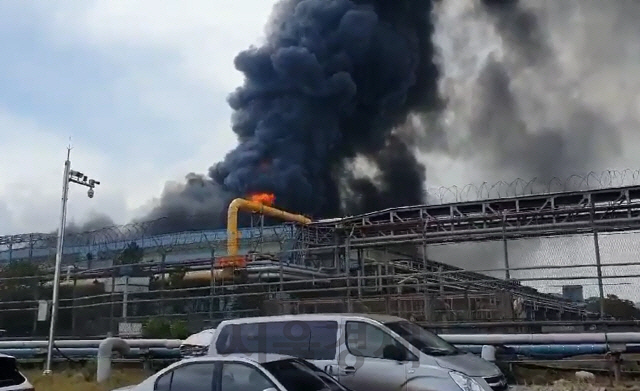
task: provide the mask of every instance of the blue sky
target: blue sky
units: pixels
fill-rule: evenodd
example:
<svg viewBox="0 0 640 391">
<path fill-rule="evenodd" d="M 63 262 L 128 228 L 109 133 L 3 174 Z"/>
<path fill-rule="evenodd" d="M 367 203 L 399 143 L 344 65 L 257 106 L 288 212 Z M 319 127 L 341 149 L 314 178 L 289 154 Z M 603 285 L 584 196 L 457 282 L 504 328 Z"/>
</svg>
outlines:
<svg viewBox="0 0 640 391">
<path fill-rule="evenodd" d="M 0 161 L 0 229 L 3 234 L 27 231 L 46 231 L 53 228 L 58 214 L 63 160 L 69 136 L 73 145 L 72 166 L 97 178 L 103 183 L 92 200 L 87 199 L 82 188 L 72 188 L 69 219 L 80 223 L 94 213 L 105 213 L 121 224 L 144 212 L 161 192 L 167 180 L 180 181 L 189 171 L 203 172 L 235 145 L 235 138 L 229 127 L 230 110 L 226 102 L 227 94 L 242 82 L 242 76 L 232 67 L 235 54 L 253 44 L 259 44 L 273 1 L 258 0 L 178 1 L 85 1 L 29 2 L 9 0 L 0 2 L 0 53 L 0 141 L 3 151 Z"/>
</svg>

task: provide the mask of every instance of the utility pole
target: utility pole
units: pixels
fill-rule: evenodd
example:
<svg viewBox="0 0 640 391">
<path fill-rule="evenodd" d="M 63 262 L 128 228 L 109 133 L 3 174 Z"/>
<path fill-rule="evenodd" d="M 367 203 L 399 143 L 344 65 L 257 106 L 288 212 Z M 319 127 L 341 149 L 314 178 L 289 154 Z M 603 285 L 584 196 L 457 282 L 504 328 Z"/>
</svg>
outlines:
<svg viewBox="0 0 640 391">
<path fill-rule="evenodd" d="M 67 158 L 64 165 L 63 184 L 61 204 L 61 209 L 60 224 L 58 232 L 53 286 L 52 305 L 50 316 L 50 325 L 46 363 L 44 373 L 46 375 L 52 374 L 51 367 L 52 355 L 54 343 L 56 323 L 58 313 L 59 297 L 59 289 L 65 230 L 66 222 L 67 204 L 70 181 L 90 188 L 87 194 L 89 198 L 93 198 L 95 186 L 100 184 L 100 182 L 89 178 L 81 172 L 71 170 L 70 155 L 71 149 L 70 145 L 67 149 Z"/>
</svg>

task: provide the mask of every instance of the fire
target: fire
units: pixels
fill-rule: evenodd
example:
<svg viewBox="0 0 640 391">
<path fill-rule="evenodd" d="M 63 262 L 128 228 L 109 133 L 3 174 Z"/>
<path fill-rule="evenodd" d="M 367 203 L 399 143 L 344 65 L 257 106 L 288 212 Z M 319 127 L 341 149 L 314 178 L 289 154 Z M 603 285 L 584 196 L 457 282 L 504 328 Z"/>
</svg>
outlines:
<svg viewBox="0 0 640 391">
<path fill-rule="evenodd" d="M 255 202 L 260 203 L 264 205 L 270 206 L 274 204 L 275 200 L 275 195 L 271 193 L 256 193 L 258 194 L 254 194 L 250 195 L 249 200 Z"/>
</svg>

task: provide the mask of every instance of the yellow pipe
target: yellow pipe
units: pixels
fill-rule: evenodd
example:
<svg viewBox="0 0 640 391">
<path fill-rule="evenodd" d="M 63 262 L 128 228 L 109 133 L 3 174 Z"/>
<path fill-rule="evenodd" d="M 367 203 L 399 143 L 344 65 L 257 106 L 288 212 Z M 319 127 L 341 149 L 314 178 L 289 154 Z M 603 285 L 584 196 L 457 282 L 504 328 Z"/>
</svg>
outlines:
<svg viewBox="0 0 640 391">
<path fill-rule="evenodd" d="M 228 208 L 227 229 L 227 256 L 237 256 L 239 249 L 239 241 L 237 216 L 240 209 L 260 213 L 272 217 L 278 218 L 287 221 L 295 222 L 306 225 L 312 222 L 309 218 L 301 215 L 294 214 L 271 207 L 265 205 L 261 203 L 240 198 L 232 200 Z"/>
</svg>

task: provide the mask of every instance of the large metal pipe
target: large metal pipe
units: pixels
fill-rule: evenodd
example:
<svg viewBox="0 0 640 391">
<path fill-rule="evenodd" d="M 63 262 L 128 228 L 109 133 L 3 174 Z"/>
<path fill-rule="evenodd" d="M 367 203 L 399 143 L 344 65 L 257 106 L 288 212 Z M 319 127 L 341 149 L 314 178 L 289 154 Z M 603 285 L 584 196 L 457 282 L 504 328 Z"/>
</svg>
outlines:
<svg viewBox="0 0 640 391">
<path fill-rule="evenodd" d="M 175 339 L 131 339 L 129 340 L 125 340 L 130 347 L 139 347 L 150 348 L 154 347 L 163 348 L 178 348 L 181 344 L 183 340 Z M 48 344 L 48 340 L 34 340 L 12 341 L 3 340 L 5 341 L 0 341 L 0 349 L 27 348 L 45 348 Z M 103 340 L 57 340 L 54 345 L 58 348 L 75 348 L 98 347 Z"/>
<path fill-rule="evenodd" d="M 440 334 L 440 337 L 453 344 L 476 345 L 529 345 L 552 344 L 606 344 L 614 343 L 618 344 L 631 343 L 640 343 L 640 332 L 614 332 L 610 333 L 574 333 L 570 334 L 566 333 L 532 334 L 444 334 Z"/>
<path fill-rule="evenodd" d="M 305 225 L 310 224 L 312 221 L 305 216 L 294 214 L 265 205 L 261 203 L 241 198 L 237 198 L 232 201 L 228 207 L 227 230 L 227 256 L 238 256 L 239 244 L 238 224 L 237 217 L 239 210 L 245 210 L 292 222 L 296 222 Z"/>
<path fill-rule="evenodd" d="M 111 356 L 113 351 L 116 351 L 123 355 L 129 354 L 130 347 L 125 340 L 118 338 L 106 338 L 99 344 L 97 358 L 97 366 L 96 379 L 98 383 L 102 383 L 109 379 L 111 372 Z"/>
</svg>

